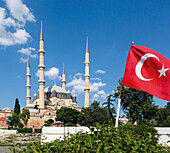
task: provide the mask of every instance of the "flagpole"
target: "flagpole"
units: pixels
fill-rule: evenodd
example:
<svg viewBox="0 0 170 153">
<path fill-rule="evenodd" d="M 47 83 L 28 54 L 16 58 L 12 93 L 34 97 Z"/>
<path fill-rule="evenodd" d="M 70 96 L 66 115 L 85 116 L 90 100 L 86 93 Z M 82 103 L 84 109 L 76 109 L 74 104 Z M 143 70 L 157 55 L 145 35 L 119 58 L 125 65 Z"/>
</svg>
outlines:
<svg viewBox="0 0 170 153">
<path fill-rule="evenodd" d="M 120 110 L 121 99 L 122 89 L 123 85 L 121 85 L 120 90 L 119 98 L 118 102 L 117 113 L 116 118 L 115 127 L 118 127 L 119 114 Z M 134 44 L 134 41 L 132 41 L 131 46 Z"/>
<path fill-rule="evenodd" d="M 122 86 L 121 84 L 119 97 L 118 103 L 117 112 L 116 120 L 115 127 L 118 127 L 119 114 L 120 110 L 121 98 L 122 90 Z"/>
</svg>

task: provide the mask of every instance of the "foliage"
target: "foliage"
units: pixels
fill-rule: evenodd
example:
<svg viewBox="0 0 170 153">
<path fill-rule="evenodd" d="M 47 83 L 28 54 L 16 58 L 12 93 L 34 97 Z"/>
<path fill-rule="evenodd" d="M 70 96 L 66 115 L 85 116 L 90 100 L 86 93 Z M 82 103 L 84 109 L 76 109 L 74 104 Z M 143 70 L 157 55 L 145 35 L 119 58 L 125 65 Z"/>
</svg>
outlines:
<svg viewBox="0 0 170 153">
<path fill-rule="evenodd" d="M 42 133 L 42 129 L 41 128 L 39 129 L 35 129 L 35 133 Z"/>
<path fill-rule="evenodd" d="M 156 125 L 154 126 L 161 127 L 170 127 L 170 110 L 169 110 L 166 108 L 158 108 L 156 112 L 155 118 L 156 122 Z"/>
<path fill-rule="evenodd" d="M 105 108 L 99 106 L 99 102 L 95 101 L 89 106 L 91 107 L 83 108 L 82 107 L 81 114 L 79 116 L 78 121 L 80 125 L 89 126 L 96 126 L 97 123 L 101 124 L 108 123 L 109 121 L 109 117 L 108 110 Z"/>
<path fill-rule="evenodd" d="M 13 113 L 12 116 L 8 116 L 8 119 L 11 121 L 6 123 L 9 125 L 11 125 L 17 127 L 19 125 L 20 121 L 19 115 L 15 113 Z"/>
<path fill-rule="evenodd" d="M 32 133 L 32 128 L 18 128 L 18 133 Z M 41 133 L 42 131 L 42 129 L 35 129 L 35 133 Z"/>
<path fill-rule="evenodd" d="M 68 139 L 68 137 L 64 138 L 62 141 L 56 140 L 54 142 L 48 143 L 44 143 L 33 141 L 32 146 L 28 146 L 27 149 L 23 149 L 20 153 L 32 153 L 47 152 L 52 153 L 54 152 L 59 153 L 63 152 L 86 153 L 93 153 L 110 152 L 114 153 L 121 152 L 145 153 L 143 152 L 151 153 L 164 153 L 163 148 L 162 146 L 157 144 L 157 138 L 155 138 L 155 135 L 156 131 L 154 128 L 144 125 L 139 125 L 135 126 L 129 125 L 125 125 L 116 129 L 113 125 L 100 125 L 98 123 L 95 131 L 92 127 L 91 129 L 91 133 L 82 133 L 80 132 L 74 135 L 71 135 Z M 14 153 L 19 152 L 15 147 L 20 147 L 20 144 L 15 144 L 15 146 L 10 148 L 10 150 Z"/>
<path fill-rule="evenodd" d="M 30 114 L 29 109 L 24 109 L 20 115 L 20 117 L 24 122 L 25 127 L 27 127 L 27 123 L 29 118 L 30 118 Z"/>
<path fill-rule="evenodd" d="M 18 114 L 19 116 L 20 112 L 20 106 L 18 98 L 16 98 L 15 102 L 14 113 Z"/>
<path fill-rule="evenodd" d="M 18 128 L 18 132 L 21 133 L 32 133 L 32 128 Z"/>
<path fill-rule="evenodd" d="M 19 128 L 23 128 L 24 125 L 20 122 L 18 125 Z"/>
<path fill-rule="evenodd" d="M 51 122 L 47 120 L 48 121 L 44 121 L 44 126 L 51 126 Z"/>
<path fill-rule="evenodd" d="M 131 119 L 132 123 L 134 124 L 136 120 L 140 125 L 140 123 L 145 122 L 150 120 L 154 117 L 157 110 L 157 105 L 156 107 L 153 100 L 153 96 L 143 91 L 138 90 L 123 86 L 122 90 L 121 105 L 128 118 Z M 119 96 L 120 90 L 120 85 L 115 89 L 115 91 L 113 97 L 116 98 L 120 97 Z M 121 85 L 121 80 L 119 80 L 119 82 Z"/>
<path fill-rule="evenodd" d="M 75 126 L 77 125 L 70 123 L 68 123 L 64 125 L 66 127 Z"/>
<path fill-rule="evenodd" d="M 170 111 L 170 101 L 166 103 L 168 104 L 164 107 Z"/>
<path fill-rule="evenodd" d="M 59 121 L 65 122 L 63 123 L 65 124 L 69 123 L 76 124 L 77 124 L 78 116 L 80 113 L 80 112 L 74 109 L 65 107 L 64 107 L 60 108 L 60 109 L 56 111 L 56 119 L 54 120 Z"/>
<path fill-rule="evenodd" d="M 157 127 L 170 127 L 170 110 L 168 104 L 169 106 L 169 101 L 166 106 L 163 108 L 157 108 L 156 111 L 155 116 L 150 120 L 148 121 L 150 122 L 145 124 L 151 125 Z"/>
<path fill-rule="evenodd" d="M 111 98 L 114 96 L 113 95 L 109 95 L 109 97 L 108 95 L 106 99 L 108 100 L 101 105 L 106 105 L 105 108 L 107 108 L 107 109 L 109 113 L 110 119 L 114 124 L 114 119 L 113 114 L 116 114 L 115 108 L 113 107 L 110 106 L 112 105 L 113 106 L 115 105 L 111 102 L 116 100 Z"/>
</svg>

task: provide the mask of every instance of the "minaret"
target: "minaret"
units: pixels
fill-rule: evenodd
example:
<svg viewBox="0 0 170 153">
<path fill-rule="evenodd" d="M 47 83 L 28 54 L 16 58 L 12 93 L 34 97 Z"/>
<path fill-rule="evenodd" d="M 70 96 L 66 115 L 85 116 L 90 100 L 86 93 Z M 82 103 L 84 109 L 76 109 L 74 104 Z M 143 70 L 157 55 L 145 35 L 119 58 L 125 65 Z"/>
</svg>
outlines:
<svg viewBox="0 0 170 153">
<path fill-rule="evenodd" d="M 27 101 L 27 105 L 30 104 L 31 100 L 30 91 L 31 86 L 30 83 L 30 76 L 31 78 L 30 70 L 29 57 L 28 55 L 27 66 L 27 75 L 26 73 L 27 81 L 26 87 L 27 89 L 27 93 L 26 97 Z"/>
<path fill-rule="evenodd" d="M 39 46 L 40 44 L 39 49 L 39 67 L 38 65 L 39 69 L 39 73 L 40 71 L 39 78 L 39 82 L 38 80 L 39 84 L 39 107 L 40 109 L 44 109 L 45 108 L 44 99 L 44 87 L 45 83 L 44 76 L 44 71 L 45 67 L 44 62 L 44 53 L 45 55 L 44 46 L 43 34 L 42 25 L 42 20 L 41 22 L 41 28 L 40 39 Z"/>
<path fill-rule="evenodd" d="M 90 64 L 89 60 L 89 56 L 88 43 L 88 36 L 87 38 L 86 47 L 85 60 L 84 65 L 85 63 L 85 76 L 84 74 L 85 80 L 85 90 L 84 88 L 85 94 L 85 108 L 88 107 L 89 107 L 89 90 L 90 92 L 89 83 L 89 76 L 90 78 L 89 71 L 89 64 Z"/>
<path fill-rule="evenodd" d="M 65 75 L 64 62 L 63 64 L 63 68 L 62 81 L 62 88 L 66 89 L 65 88 L 66 80 L 65 79 Z"/>
</svg>

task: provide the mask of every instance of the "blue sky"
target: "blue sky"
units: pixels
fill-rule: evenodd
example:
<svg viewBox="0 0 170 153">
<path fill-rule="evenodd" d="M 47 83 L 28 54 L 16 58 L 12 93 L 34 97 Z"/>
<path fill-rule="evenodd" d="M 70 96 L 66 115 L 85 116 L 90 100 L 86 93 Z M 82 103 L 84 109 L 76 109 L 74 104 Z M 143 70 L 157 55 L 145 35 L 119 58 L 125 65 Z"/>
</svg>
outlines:
<svg viewBox="0 0 170 153">
<path fill-rule="evenodd" d="M 170 59 L 170 47 L 169 42 L 170 28 L 170 1 L 164 0 L 144 0 L 140 1 L 132 0 L 122 0 L 118 1 L 110 0 L 35 0 L 1 0 L 0 3 L 0 87 L 0 109 L 7 107 L 13 108 L 15 99 L 19 97 L 19 101 L 22 107 L 26 105 L 26 65 L 25 60 L 28 54 L 30 55 L 31 75 L 31 97 L 38 89 L 38 78 L 36 74 L 38 70 L 38 56 L 40 29 L 40 22 L 43 21 L 43 26 L 45 45 L 45 64 L 46 68 L 45 77 L 46 82 L 45 87 L 53 85 L 55 80 L 58 86 L 61 86 L 62 64 L 65 64 L 67 88 L 77 95 L 77 102 L 81 108 L 84 104 L 84 95 L 83 91 L 84 81 L 84 57 L 85 53 L 86 35 L 89 39 L 91 91 L 90 96 L 90 103 L 95 99 L 99 100 L 101 103 L 105 101 L 104 97 L 108 94 L 111 94 L 118 84 L 118 80 L 123 76 L 129 48 L 134 39 L 136 45 L 143 45 L 151 48 L 159 52 Z M 162 107 L 166 105 L 166 101 L 155 98 L 156 104 Z"/>
</svg>

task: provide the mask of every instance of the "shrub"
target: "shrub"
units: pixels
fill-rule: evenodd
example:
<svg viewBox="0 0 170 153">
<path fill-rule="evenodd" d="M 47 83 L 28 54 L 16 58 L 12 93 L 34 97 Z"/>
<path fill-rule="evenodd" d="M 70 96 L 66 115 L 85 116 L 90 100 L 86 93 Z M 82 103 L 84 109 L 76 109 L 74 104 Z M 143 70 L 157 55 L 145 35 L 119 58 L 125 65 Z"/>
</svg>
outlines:
<svg viewBox="0 0 170 153">
<path fill-rule="evenodd" d="M 42 131 L 42 129 L 35 129 L 35 133 L 41 133 Z"/>
<path fill-rule="evenodd" d="M 162 153 L 167 151 L 163 151 L 163 147 L 162 146 L 157 144 L 157 140 L 155 137 L 155 132 L 156 132 L 154 128 L 143 125 L 134 126 L 130 125 L 124 125 L 116 129 L 113 125 L 102 125 L 102 126 L 98 124 L 95 131 L 93 127 L 92 129 L 91 127 L 91 133 L 82 133 L 80 132 L 74 135 L 71 135 L 70 138 L 66 137 L 63 141 L 55 140 L 54 142 L 48 143 L 38 143 L 36 142 L 32 143 L 32 146 L 28 146 L 26 150 L 25 148 L 21 153 L 40 152 L 72 152 L 79 153 L 83 152 L 88 153 L 111 152 L 115 153 L 120 152 L 128 152 L 141 153 L 145 152 L 149 153 L 158 152 Z M 15 146 L 10 148 L 12 152 L 18 152 L 16 151 Z"/>
<path fill-rule="evenodd" d="M 67 127 L 71 126 L 75 126 L 77 125 L 70 123 L 68 123 L 63 126 Z"/>
<path fill-rule="evenodd" d="M 18 128 L 18 132 L 21 133 L 32 133 L 32 128 Z M 35 129 L 35 133 L 41 133 L 42 131 L 42 129 Z"/>
<path fill-rule="evenodd" d="M 18 132 L 21 133 L 32 133 L 32 128 L 18 128 Z"/>
<path fill-rule="evenodd" d="M 19 128 L 23 128 L 24 125 L 20 122 L 18 125 Z"/>
</svg>

